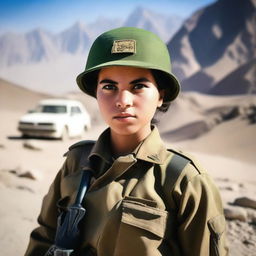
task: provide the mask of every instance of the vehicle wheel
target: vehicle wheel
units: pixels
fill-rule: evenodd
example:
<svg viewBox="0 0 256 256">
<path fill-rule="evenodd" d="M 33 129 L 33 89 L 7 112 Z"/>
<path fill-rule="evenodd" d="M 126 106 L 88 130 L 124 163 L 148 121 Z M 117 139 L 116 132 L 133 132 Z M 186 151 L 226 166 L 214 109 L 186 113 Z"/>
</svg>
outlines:
<svg viewBox="0 0 256 256">
<path fill-rule="evenodd" d="M 29 135 L 25 134 L 23 134 L 20 136 L 24 139 L 30 138 L 29 137 Z"/>
<path fill-rule="evenodd" d="M 69 128 L 65 127 L 64 126 L 61 138 L 62 141 L 66 141 L 69 140 L 69 134 L 68 129 Z"/>
</svg>

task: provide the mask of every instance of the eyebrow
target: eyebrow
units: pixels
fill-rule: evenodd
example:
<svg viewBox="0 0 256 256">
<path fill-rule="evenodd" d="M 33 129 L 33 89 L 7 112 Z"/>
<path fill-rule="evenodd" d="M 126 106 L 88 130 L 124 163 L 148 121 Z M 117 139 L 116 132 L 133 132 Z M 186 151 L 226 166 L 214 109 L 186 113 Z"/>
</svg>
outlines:
<svg viewBox="0 0 256 256">
<path fill-rule="evenodd" d="M 147 78 L 143 77 L 142 78 L 136 79 L 130 82 L 130 84 L 135 84 L 143 82 L 150 82 Z"/>
<path fill-rule="evenodd" d="M 139 78 L 134 80 L 129 83 L 131 84 L 135 84 L 143 82 L 149 82 L 149 80 L 147 78 L 143 77 L 141 78 Z M 117 84 L 119 83 L 115 81 L 110 79 L 104 79 L 100 81 L 99 84 L 109 83 L 110 84 Z"/>
<path fill-rule="evenodd" d="M 104 79 L 100 81 L 99 84 L 103 84 L 107 83 L 110 84 L 108 83 L 113 84 L 117 84 L 119 83 L 110 79 Z"/>
</svg>

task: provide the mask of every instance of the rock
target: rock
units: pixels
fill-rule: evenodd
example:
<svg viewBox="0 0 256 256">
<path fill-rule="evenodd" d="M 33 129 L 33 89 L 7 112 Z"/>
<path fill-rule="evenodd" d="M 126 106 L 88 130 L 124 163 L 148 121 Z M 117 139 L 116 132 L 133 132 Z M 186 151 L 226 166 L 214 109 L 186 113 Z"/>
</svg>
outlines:
<svg viewBox="0 0 256 256">
<path fill-rule="evenodd" d="M 239 183 L 239 187 L 241 188 L 245 188 L 245 185 L 243 183 Z"/>
<path fill-rule="evenodd" d="M 251 124 L 255 124 L 256 122 L 256 107 L 255 105 L 251 105 L 253 106 L 250 106 L 247 113 L 247 117 L 249 120 Z"/>
<path fill-rule="evenodd" d="M 29 141 L 25 141 L 23 144 L 23 147 L 29 149 L 33 150 L 40 151 L 43 149 L 34 142 Z"/>
<path fill-rule="evenodd" d="M 230 206 L 228 206 L 224 208 L 224 213 L 226 218 L 230 220 L 239 220 L 245 222 L 247 221 L 247 214 L 246 210 L 240 207 Z"/>
<path fill-rule="evenodd" d="M 18 166 L 12 169 L 8 170 L 8 172 L 17 176 L 22 172 L 22 170 L 20 166 Z"/>
<path fill-rule="evenodd" d="M 9 172 L 16 175 L 17 174 L 17 170 L 13 169 L 11 170 L 9 170 Z"/>
<path fill-rule="evenodd" d="M 256 211 L 254 210 L 249 211 L 251 210 L 247 210 L 248 216 L 250 220 L 251 224 L 256 225 Z"/>
<path fill-rule="evenodd" d="M 240 115 L 240 110 L 238 106 L 235 106 L 233 107 L 227 111 L 222 114 L 222 117 L 223 121 L 228 121 L 237 117 Z"/>
<path fill-rule="evenodd" d="M 13 174 L 18 177 L 22 178 L 26 178 L 34 180 L 40 180 L 42 177 L 41 172 L 38 170 L 34 169 L 28 170 L 30 169 L 25 169 L 21 167 L 17 167 L 17 168 L 9 170 L 7 171 L 12 174 Z"/>
<path fill-rule="evenodd" d="M 243 243 L 246 245 L 254 245 L 254 243 L 247 239 L 246 239 L 242 241 L 244 242 Z"/>
<path fill-rule="evenodd" d="M 222 190 L 235 191 L 235 192 L 239 190 L 239 185 L 234 183 L 235 184 L 232 184 L 221 187 L 219 188 Z"/>
<path fill-rule="evenodd" d="M 228 178 L 222 178 L 220 177 L 215 180 L 217 180 L 223 182 L 229 182 L 231 180 Z"/>
<path fill-rule="evenodd" d="M 40 172 L 36 170 L 29 170 L 21 172 L 16 176 L 23 178 L 26 178 L 34 180 L 39 180 L 41 177 Z"/>
<path fill-rule="evenodd" d="M 20 190 L 24 190 L 29 192 L 34 193 L 34 192 L 35 191 L 30 188 L 26 186 L 24 186 L 18 185 L 20 186 L 15 187 Z"/>
<path fill-rule="evenodd" d="M 239 206 L 251 208 L 256 209 L 256 201 L 250 198 L 246 197 L 240 197 L 242 198 L 237 198 L 234 202 L 233 204 Z"/>
<path fill-rule="evenodd" d="M 36 178 L 32 172 L 28 171 L 24 172 L 18 175 L 18 177 L 26 178 L 34 180 L 36 180 Z"/>
</svg>

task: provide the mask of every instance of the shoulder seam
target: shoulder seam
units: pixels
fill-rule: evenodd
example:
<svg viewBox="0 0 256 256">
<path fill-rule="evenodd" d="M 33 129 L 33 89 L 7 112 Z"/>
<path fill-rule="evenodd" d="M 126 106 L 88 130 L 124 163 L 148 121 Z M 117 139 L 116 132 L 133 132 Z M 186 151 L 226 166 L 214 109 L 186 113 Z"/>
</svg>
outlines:
<svg viewBox="0 0 256 256">
<path fill-rule="evenodd" d="M 173 152 L 171 153 L 177 154 L 182 157 L 189 161 L 192 166 L 194 166 L 194 168 L 200 173 L 198 174 L 204 173 L 204 172 L 196 162 L 193 158 L 194 157 L 190 156 L 192 157 L 188 156 L 181 151 L 180 150 L 168 149 L 168 151 Z"/>
<path fill-rule="evenodd" d="M 95 144 L 96 141 L 92 140 L 84 140 L 77 142 L 72 145 L 69 147 L 67 152 L 65 152 L 63 156 L 65 156 L 63 157 L 67 156 L 68 153 L 75 148 L 87 145 Z"/>
<path fill-rule="evenodd" d="M 174 154 L 180 155 L 179 156 L 184 158 L 190 161 L 191 163 L 193 160 L 184 154 L 183 155 L 182 151 L 172 149 L 168 149 L 168 151 L 173 153 Z"/>
<path fill-rule="evenodd" d="M 89 144 L 93 144 L 96 142 L 92 140 L 83 140 L 78 142 L 77 142 L 69 147 L 69 150 L 72 150 L 73 148 Z"/>
</svg>

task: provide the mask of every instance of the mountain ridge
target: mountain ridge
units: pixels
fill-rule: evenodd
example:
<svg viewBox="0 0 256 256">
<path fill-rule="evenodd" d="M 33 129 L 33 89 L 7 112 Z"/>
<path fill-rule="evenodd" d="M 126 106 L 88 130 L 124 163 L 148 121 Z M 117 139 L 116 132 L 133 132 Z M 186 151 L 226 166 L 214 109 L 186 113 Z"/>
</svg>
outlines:
<svg viewBox="0 0 256 256">
<path fill-rule="evenodd" d="M 53 94 L 58 94 L 73 90 L 75 86 L 75 78 L 83 69 L 89 46 L 95 37 L 104 30 L 111 29 L 111 26 L 136 26 L 156 32 L 158 27 L 158 34 L 164 36 L 165 31 L 169 31 L 167 36 L 173 34 L 167 45 L 171 58 L 173 72 L 181 82 L 182 91 L 195 91 L 206 94 L 216 94 L 221 95 L 245 93 L 255 93 L 256 80 L 251 73 L 256 72 L 250 62 L 256 57 L 256 0 L 218 0 L 194 12 L 174 34 L 172 27 L 168 21 L 170 17 L 162 15 L 162 20 L 159 19 L 159 15 L 146 8 L 138 7 L 124 20 L 100 18 L 90 25 L 83 24 L 78 22 L 58 34 L 53 34 L 39 28 L 26 34 L 20 35 L 10 33 L 3 39 L 0 35 L 0 76 L 6 79 L 43 92 L 49 92 Z M 29 37 L 29 46 L 26 42 Z"/>
<path fill-rule="evenodd" d="M 109 19 L 102 17 L 89 24 L 83 24 L 80 20 L 66 29 L 58 33 L 52 33 L 41 28 L 37 28 L 24 34 L 6 33 L 0 36 L 0 56 L 3 56 L 0 60 L 0 68 L 16 65 L 21 65 L 25 64 L 38 63 L 42 61 L 48 61 L 64 54 L 69 54 L 73 55 L 78 54 L 86 54 L 88 51 L 91 44 L 95 38 L 97 36 L 104 31 L 121 26 L 132 26 L 139 27 L 150 30 L 159 35 L 165 42 L 178 28 L 181 25 L 182 19 L 178 17 L 173 18 L 170 16 L 166 16 L 154 13 L 154 12 L 146 8 L 138 7 L 122 22 L 117 19 Z M 172 20 L 171 31 L 166 24 Z M 135 20 L 134 16 L 139 16 L 139 19 Z"/>
<path fill-rule="evenodd" d="M 182 83 L 184 91 L 197 91 L 203 93 L 210 93 L 216 84 L 220 83 L 225 77 L 243 65 L 249 62 L 256 57 L 256 35 L 255 31 L 256 23 L 256 7 L 255 0 L 221 0 L 213 3 L 199 10 L 186 20 L 182 26 L 168 43 L 168 48 L 172 57 L 173 71 Z M 244 91 L 242 88 L 236 91 Z M 252 84 L 255 82 L 251 80 L 250 83 Z"/>
</svg>

